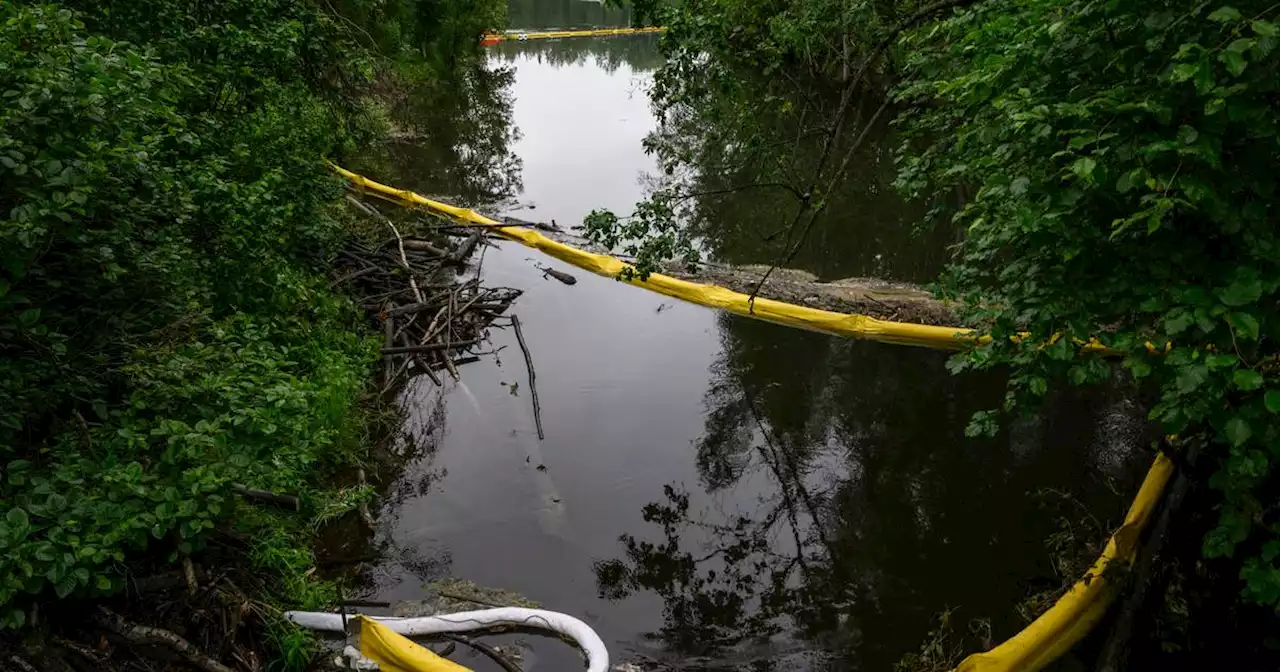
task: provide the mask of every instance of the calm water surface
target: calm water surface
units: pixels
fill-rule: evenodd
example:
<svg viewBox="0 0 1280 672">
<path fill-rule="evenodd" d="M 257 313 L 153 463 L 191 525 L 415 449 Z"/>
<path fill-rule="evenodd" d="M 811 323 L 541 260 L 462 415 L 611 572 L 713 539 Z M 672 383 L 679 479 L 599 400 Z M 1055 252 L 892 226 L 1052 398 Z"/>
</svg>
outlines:
<svg viewBox="0 0 1280 672">
<path fill-rule="evenodd" d="M 957 607 L 958 618 L 988 617 L 999 639 L 1020 627 L 1013 607 L 1031 590 L 1057 583 L 1042 540 L 1058 528 L 1042 491 L 1073 495 L 1100 516 L 1116 518 L 1136 480 L 1129 449 L 1142 429 L 1135 410 L 1121 394 L 1058 395 L 1041 417 L 1018 423 L 995 441 L 966 440 L 962 434 L 971 412 L 999 403 L 999 380 L 951 377 L 939 352 L 831 338 L 721 314 L 578 271 L 512 243 L 486 250 L 481 271 L 486 284 L 525 289 L 516 306 L 534 360 L 546 439 L 536 437 L 524 361 L 510 330 L 493 330 L 497 355 L 463 368 L 462 381 L 441 393 L 428 383 L 405 391 L 413 440 L 427 449 L 404 472 L 383 510 L 379 542 L 390 551 L 372 576 L 371 595 L 387 600 L 422 599 L 425 582 L 451 575 L 518 593 L 588 621 L 604 638 L 617 662 L 636 650 L 656 659 L 695 660 L 705 669 L 891 669 L 894 661 L 919 647 L 939 611 Z M 654 36 L 505 44 L 493 51 L 486 71 L 468 78 L 460 106 L 422 124 L 430 133 L 397 149 L 379 177 L 517 216 L 574 226 L 594 207 L 626 212 L 644 195 L 644 175 L 655 168 L 640 142 L 655 127 L 645 92 L 658 61 Z M 844 219 L 802 262 L 823 275 L 878 273 L 907 280 L 935 272 L 944 252 L 937 241 L 913 239 L 905 224 L 916 213 L 877 186 L 888 178 L 869 174 L 848 205 L 872 216 Z M 713 232 L 712 248 L 734 263 L 769 261 L 758 233 L 777 221 L 747 215 L 768 210 L 728 203 L 735 221 Z M 544 12 L 529 28 L 577 25 L 600 6 L 578 2 L 513 4 L 513 19 Z M 526 664 L 532 670 L 578 670 L 578 656 L 556 642 L 537 642 Z M 563 269 L 579 279 L 572 287 L 544 278 L 539 265 Z"/>
</svg>

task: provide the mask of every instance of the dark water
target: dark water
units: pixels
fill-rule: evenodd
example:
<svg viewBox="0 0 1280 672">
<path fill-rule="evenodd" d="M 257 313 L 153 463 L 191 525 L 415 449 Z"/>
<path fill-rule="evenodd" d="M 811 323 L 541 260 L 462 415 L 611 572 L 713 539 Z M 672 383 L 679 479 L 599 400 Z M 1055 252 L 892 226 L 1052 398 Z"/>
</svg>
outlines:
<svg viewBox="0 0 1280 672">
<path fill-rule="evenodd" d="M 498 356 L 464 367 L 461 382 L 436 391 L 429 382 L 405 392 L 412 440 L 428 449 L 406 469 L 384 509 L 378 538 L 389 556 L 371 575 L 372 595 L 391 600 L 423 598 L 424 582 L 450 575 L 519 593 L 590 622 L 620 662 L 633 650 L 658 658 L 701 661 L 694 669 L 890 669 L 903 654 L 918 648 L 940 611 L 958 608 L 958 619 L 990 617 L 997 640 L 1021 627 L 1013 608 L 1029 591 L 1058 583 L 1043 540 L 1059 529 L 1051 502 L 1069 494 L 1101 519 L 1118 519 L 1136 480 L 1130 452 L 1143 424 L 1123 395 L 1112 391 L 1056 396 L 1040 417 L 1017 423 L 997 440 L 967 440 L 962 434 L 971 412 L 999 404 L 999 380 L 948 375 L 941 352 L 831 338 L 721 314 L 578 271 L 507 242 L 483 255 L 485 283 L 526 289 L 516 308 L 535 362 L 546 440 L 535 436 L 525 365 L 510 331 L 494 330 Z M 483 73 L 468 74 L 464 105 L 420 108 L 421 127 L 430 131 L 373 166 L 389 181 L 532 219 L 575 225 L 593 207 L 627 211 L 644 193 L 644 175 L 655 167 L 640 145 L 654 125 L 645 92 L 658 61 L 653 36 L 502 45 Z M 910 280 L 937 270 L 944 255 L 941 242 L 912 238 L 907 222 L 916 212 L 884 189 L 889 178 L 869 164 L 844 208 L 875 215 L 836 221 L 842 233 L 826 233 L 801 262 L 825 275 L 877 273 Z M 756 241 L 778 221 L 767 207 L 743 202 L 726 204 L 724 225 L 705 228 L 717 255 L 735 262 L 767 262 L 770 251 Z M 568 25 L 600 8 L 567 3 L 513 3 L 513 26 L 531 6 L 555 16 L 526 26 Z M 578 657 L 557 642 L 538 642 L 529 663 L 532 670 L 578 670 Z M 544 278 L 537 265 L 553 266 L 579 278 L 572 287 Z"/>
</svg>

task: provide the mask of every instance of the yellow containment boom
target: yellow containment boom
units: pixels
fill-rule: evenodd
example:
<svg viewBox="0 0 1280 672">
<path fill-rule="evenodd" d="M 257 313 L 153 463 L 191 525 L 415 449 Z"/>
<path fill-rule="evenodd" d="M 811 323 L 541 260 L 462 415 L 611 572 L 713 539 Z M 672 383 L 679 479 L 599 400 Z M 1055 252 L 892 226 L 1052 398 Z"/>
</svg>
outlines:
<svg viewBox="0 0 1280 672">
<path fill-rule="evenodd" d="M 1135 559 L 1142 533 L 1153 514 L 1174 468 L 1172 461 L 1161 453 L 1153 463 L 1132 503 L 1122 526 L 1110 538 L 1102 554 L 1083 578 L 1050 608 L 1018 634 L 989 651 L 968 656 L 955 672 L 1035 672 L 1047 666 L 1073 646 L 1089 632 L 1103 616 L 1115 597 L 1114 581 L 1107 580 L 1105 572 L 1129 567 Z"/>
<path fill-rule="evenodd" d="M 519 41 L 543 39 L 553 39 L 583 37 L 601 37 L 625 35 L 655 33 L 664 31 L 666 27 L 644 27 L 642 28 L 616 28 L 544 31 L 527 32 L 517 31 L 485 34 L 482 38 L 482 45 L 488 45 L 503 41 Z"/>
<path fill-rule="evenodd" d="M 446 659 L 419 645 L 372 619 L 364 616 L 358 616 L 360 624 L 360 654 L 378 663 L 379 669 L 384 672 L 473 672 L 470 669 Z"/>
<path fill-rule="evenodd" d="M 1115 598 L 1115 586 L 1103 573 L 1115 563 L 1127 568 L 1134 561 L 1142 534 L 1160 500 L 1174 467 L 1172 462 L 1161 453 L 1149 469 L 1120 529 L 1111 536 L 1103 553 L 1083 579 L 1023 631 L 988 652 L 968 656 L 955 672 L 1038 672 L 1072 647 L 1094 627 Z M 748 317 L 822 333 L 889 343 L 956 350 L 984 339 L 971 330 L 884 321 L 864 315 L 836 313 L 758 297 L 752 308 L 749 296 L 721 287 L 696 283 L 654 273 L 647 280 L 633 279 L 626 282 L 672 297 Z M 608 277 L 618 278 L 626 263 L 614 257 L 589 252 L 552 240 L 535 231 L 503 225 L 472 210 L 433 201 L 418 194 L 383 185 L 330 163 L 331 167 L 361 191 L 406 207 L 423 207 L 462 221 L 491 228 L 496 234 L 538 250 L 577 267 Z M 1095 341 L 1083 344 L 1081 349 L 1115 354 Z M 1153 344 L 1146 345 L 1150 351 L 1158 351 Z"/>
<path fill-rule="evenodd" d="M 977 336 L 972 330 L 886 321 L 864 315 L 839 313 L 758 297 L 752 302 L 749 296 L 723 287 L 692 282 L 655 273 L 644 280 L 637 278 L 622 281 L 665 295 L 743 316 L 826 334 L 895 344 L 947 349 L 960 349 L 974 342 Z M 577 267 L 603 276 L 617 279 L 627 264 L 615 257 L 590 252 L 555 241 L 534 230 L 503 225 L 470 209 L 457 207 L 429 199 L 414 192 L 396 189 L 370 180 L 360 175 L 331 164 L 332 168 L 362 191 L 406 207 L 423 207 L 459 220 L 489 228 L 496 234 L 542 252 Z"/>
</svg>

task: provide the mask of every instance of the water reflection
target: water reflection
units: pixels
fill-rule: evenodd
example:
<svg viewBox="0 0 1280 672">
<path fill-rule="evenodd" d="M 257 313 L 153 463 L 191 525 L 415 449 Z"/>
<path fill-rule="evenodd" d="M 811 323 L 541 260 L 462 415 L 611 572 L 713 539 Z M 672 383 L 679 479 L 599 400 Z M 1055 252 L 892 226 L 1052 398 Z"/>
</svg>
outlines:
<svg viewBox="0 0 1280 672">
<path fill-rule="evenodd" d="M 959 606 L 963 615 L 993 617 L 997 634 L 1015 629 L 1013 606 L 1027 592 L 1030 577 L 1052 578 L 1042 541 L 1055 529 L 1052 517 L 1032 504 L 1032 492 L 1046 487 L 1076 496 L 1091 510 L 1116 512 L 1124 506 L 1123 497 L 1097 484 L 1114 479 L 1130 484 L 1136 475 L 1119 460 L 1140 437 L 1144 421 L 1119 391 L 1093 390 L 1099 398 L 1064 397 L 1043 417 L 1023 423 L 994 441 L 966 441 L 956 431 L 998 388 L 989 380 L 942 377 L 939 353 L 842 341 L 724 316 L 720 321 L 723 350 L 712 369 L 705 430 L 695 446 L 701 489 L 712 496 L 712 505 L 691 507 L 689 490 L 671 483 L 639 515 L 652 529 L 621 536 L 622 556 L 597 563 L 595 570 L 600 597 L 618 601 L 646 591 L 662 598 L 664 622 L 656 636 L 674 653 L 723 659 L 728 670 L 759 654 L 760 641 L 771 638 L 775 662 L 793 638 L 804 639 L 837 659 L 840 669 L 885 670 L 920 641 L 938 611 Z"/>
<path fill-rule="evenodd" d="M 520 137 L 518 128 L 513 124 L 513 102 L 511 92 L 514 69 L 478 62 L 462 66 L 444 80 L 424 82 L 386 96 L 391 102 L 389 113 L 394 139 L 381 151 L 365 155 L 357 166 L 372 175 L 381 175 L 391 184 L 439 197 L 457 204 L 476 205 L 495 203 L 512 198 L 521 190 L 522 162 L 512 149 Z"/>
<path fill-rule="evenodd" d="M 861 150 L 852 156 L 845 181 L 829 196 L 824 214 L 802 244 L 789 266 L 805 269 L 825 279 L 859 276 L 925 283 L 935 278 L 946 260 L 949 234 L 941 229 L 920 232 L 915 228 L 927 210 L 923 204 L 906 201 L 892 185 L 895 176 L 894 153 L 898 142 L 885 122 L 878 122 L 870 128 Z M 707 156 L 683 188 L 706 195 L 688 200 L 687 224 L 714 258 L 732 264 L 761 264 L 773 262 L 788 245 L 785 230 L 799 208 L 799 199 L 791 191 L 775 188 L 739 188 L 746 184 L 805 184 L 821 151 L 822 138 L 812 137 L 795 140 L 795 131 L 779 130 L 777 137 L 786 139 L 782 146 L 760 151 L 758 156 L 725 156 L 728 152 Z M 707 129 L 703 126 L 687 144 L 707 145 Z M 666 127 L 668 141 L 673 129 Z"/>
<path fill-rule="evenodd" d="M 650 72 L 661 66 L 662 58 L 658 48 L 659 36 L 654 33 L 624 36 L 585 38 L 580 37 L 552 40 L 504 41 L 490 47 L 492 54 L 506 64 L 522 59 L 530 59 L 555 67 L 575 66 L 590 62 L 612 74 L 625 64 L 633 72 Z"/>
<path fill-rule="evenodd" d="M 994 617 L 997 637 L 1014 629 L 1014 605 L 1031 589 L 1054 578 L 1042 540 L 1053 528 L 1050 514 L 1033 506 L 1032 492 L 1051 487 L 1074 495 L 1103 519 L 1122 510 L 1133 477 L 1125 458 L 1143 424 L 1119 390 L 1056 397 L 1041 418 L 1019 424 L 995 441 L 966 441 L 962 432 L 972 410 L 994 406 L 999 381 L 948 376 L 943 353 L 846 341 L 723 315 L 583 273 L 512 244 L 486 251 L 485 281 L 527 290 L 517 306 L 535 360 L 547 439 L 537 440 L 524 390 L 513 397 L 509 383 L 527 376 L 510 332 L 494 333 L 493 347 L 506 353 L 464 368 L 462 384 L 449 385 L 444 407 L 408 395 L 404 400 L 421 424 L 410 429 L 433 446 L 401 475 L 381 515 L 381 539 L 398 551 L 374 572 L 378 599 L 422 599 L 425 582 L 447 574 L 514 591 L 589 621 L 621 659 L 650 632 L 658 655 L 706 669 L 886 669 L 917 646 L 938 611 L 959 606 L 966 615 Z M 368 172 L 394 183 L 469 204 L 489 204 L 519 195 L 525 217 L 572 223 L 597 206 L 626 211 L 644 195 L 636 174 L 656 170 L 640 140 L 655 127 L 644 92 L 657 55 L 652 36 L 507 44 L 457 82 L 405 94 L 393 112 L 403 139 Z M 941 241 L 909 237 L 915 205 L 901 203 L 888 187 L 893 141 L 885 132 L 862 155 L 801 262 L 827 276 L 876 273 L 907 279 L 926 277 L 945 252 Z M 696 200 L 693 223 L 717 256 L 741 263 L 770 261 L 774 247 L 760 240 L 786 222 L 778 193 L 749 191 Z M 736 160 L 732 171 L 708 160 L 693 177 L 704 191 L 804 170 L 807 153 L 736 147 L 731 139 L 685 127 L 688 142 L 715 142 Z M 530 670 L 574 669 L 578 657 L 552 646 Z M 546 281 L 535 263 L 579 275 L 574 287 Z M 1116 493 L 1099 483 L 1118 477 Z"/>
<path fill-rule="evenodd" d="M 621 7 L 607 5 L 600 0 L 508 0 L 508 23 L 514 29 L 524 30 L 570 28 L 625 27 L 630 25 L 632 14 L 629 3 L 618 3 Z"/>
</svg>

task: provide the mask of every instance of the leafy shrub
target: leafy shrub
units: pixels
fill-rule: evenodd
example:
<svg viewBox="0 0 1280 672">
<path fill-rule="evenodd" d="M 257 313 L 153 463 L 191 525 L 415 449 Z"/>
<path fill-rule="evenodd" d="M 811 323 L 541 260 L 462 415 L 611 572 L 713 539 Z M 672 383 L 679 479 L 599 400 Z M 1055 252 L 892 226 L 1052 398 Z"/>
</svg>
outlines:
<svg viewBox="0 0 1280 672">
<path fill-rule="evenodd" d="M 377 348 L 362 337 L 358 310 L 326 287 L 328 261 L 345 234 L 335 206 L 342 189 L 319 160 L 370 139 L 357 94 L 386 62 L 360 43 L 360 25 L 304 0 L 241 0 L 195 4 L 173 0 L 73 0 L 60 5 L 0 3 L 0 467 L 0 618 L 7 627 L 23 625 L 27 607 L 46 594 L 97 596 L 121 589 L 125 564 L 140 553 L 158 550 L 196 551 L 210 529 L 235 517 L 244 525 L 274 525 L 268 518 L 237 513 L 229 482 L 271 490 L 307 492 L 352 441 L 353 405 Z M 301 572 L 306 546 L 287 534 L 295 546 L 259 561 L 270 570 Z"/>
<path fill-rule="evenodd" d="M 957 218 L 968 231 L 946 286 L 964 301 L 970 322 L 990 328 L 993 342 L 953 360 L 955 370 L 1011 366 L 1014 373 L 1006 407 L 976 416 L 972 432 L 990 431 L 998 412 L 1044 394 L 1054 378 L 1080 383 L 1102 379 L 1110 369 L 1096 356 L 1082 355 L 1076 344 L 1096 336 L 1107 346 L 1126 351 L 1125 367 L 1160 393 L 1151 415 L 1168 433 L 1211 445 L 1205 458 L 1217 469 L 1209 483 L 1221 494 L 1220 522 L 1203 543 L 1206 557 L 1237 557 L 1247 599 L 1280 605 L 1280 541 L 1274 507 L 1276 448 L 1280 443 L 1280 391 L 1275 362 L 1280 313 L 1280 234 L 1275 176 L 1280 166 L 1280 74 L 1274 4 L 1244 1 L 1234 4 L 994 0 L 976 5 L 904 42 L 909 79 L 900 96 L 916 106 L 899 117 L 912 136 L 904 151 L 903 185 L 914 191 L 977 188 Z M 1010 338 L 1026 330 L 1033 338 Z"/>
</svg>

